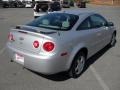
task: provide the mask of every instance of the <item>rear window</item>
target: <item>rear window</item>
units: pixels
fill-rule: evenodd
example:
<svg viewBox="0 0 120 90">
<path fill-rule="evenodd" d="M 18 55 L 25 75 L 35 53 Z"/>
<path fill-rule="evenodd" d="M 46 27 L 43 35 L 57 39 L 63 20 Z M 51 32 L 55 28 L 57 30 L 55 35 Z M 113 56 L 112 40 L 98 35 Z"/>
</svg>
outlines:
<svg viewBox="0 0 120 90">
<path fill-rule="evenodd" d="M 77 21 L 79 18 L 77 15 L 70 14 L 64 13 L 49 13 L 49 14 L 42 16 L 38 18 L 27 24 L 28 26 L 32 26 L 37 27 L 48 29 L 57 30 L 66 31 L 71 29 Z"/>
<path fill-rule="evenodd" d="M 68 4 L 70 3 L 66 1 L 66 3 L 64 0 L 63 4 Z"/>
</svg>

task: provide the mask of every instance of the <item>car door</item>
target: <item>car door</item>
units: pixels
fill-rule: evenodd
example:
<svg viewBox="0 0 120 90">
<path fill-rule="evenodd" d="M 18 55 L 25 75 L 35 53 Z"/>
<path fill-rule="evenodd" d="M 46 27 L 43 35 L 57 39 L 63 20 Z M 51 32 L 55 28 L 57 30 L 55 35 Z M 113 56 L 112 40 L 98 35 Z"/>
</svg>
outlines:
<svg viewBox="0 0 120 90">
<path fill-rule="evenodd" d="M 92 31 L 94 31 L 96 38 L 97 42 L 96 40 L 95 43 L 96 47 L 98 50 L 104 47 L 108 42 L 108 35 L 109 37 L 108 32 L 109 32 L 108 28 L 105 27 L 107 26 L 104 26 L 107 22 L 101 15 L 95 14 L 90 16 L 91 26 Z"/>
<path fill-rule="evenodd" d="M 99 34 L 99 29 L 97 30 L 92 28 L 92 25 L 90 17 L 87 18 L 81 22 L 76 30 L 77 32 L 78 37 L 77 42 L 84 44 L 84 46 L 88 48 L 89 52 L 88 56 L 89 54 L 90 56 L 94 54 L 96 52 L 97 52 L 99 45 L 98 46 L 99 38 L 100 36 L 96 34 Z"/>
</svg>

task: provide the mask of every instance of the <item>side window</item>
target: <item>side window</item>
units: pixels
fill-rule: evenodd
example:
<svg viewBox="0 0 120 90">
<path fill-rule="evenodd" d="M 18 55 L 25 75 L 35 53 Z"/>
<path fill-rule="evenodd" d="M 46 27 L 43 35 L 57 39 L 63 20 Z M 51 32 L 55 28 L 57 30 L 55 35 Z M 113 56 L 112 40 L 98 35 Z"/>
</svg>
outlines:
<svg viewBox="0 0 120 90">
<path fill-rule="evenodd" d="M 103 26 L 104 24 L 105 26 L 106 20 L 101 16 L 96 14 L 91 16 L 90 15 L 91 24 L 91 28 L 98 28 Z"/>
<path fill-rule="evenodd" d="M 88 18 L 86 19 L 78 26 L 77 31 L 80 30 L 85 30 L 90 29 L 91 25 L 90 24 L 90 19 Z"/>
</svg>

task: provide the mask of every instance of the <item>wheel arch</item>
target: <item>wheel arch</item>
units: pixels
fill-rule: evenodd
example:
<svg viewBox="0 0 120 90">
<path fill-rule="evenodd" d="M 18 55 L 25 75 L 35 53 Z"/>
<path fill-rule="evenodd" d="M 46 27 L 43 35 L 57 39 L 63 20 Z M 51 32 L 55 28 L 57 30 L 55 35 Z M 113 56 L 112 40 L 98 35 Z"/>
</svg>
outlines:
<svg viewBox="0 0 120 90">
<path fill-rule="evenodd" d="M 86 47 L 82 47 L 79 49 L 75 51 L 77 52 L 74 52 L 70 58 L 68 64 L 67 62 L 68 66 L 67 64 L 68 68 L 67 66 L 68 70 L 69 70 L 73 62 L 75 57 L 76 57 L 78 53 L 82 52 L 85 53 L 85 57 L 87 60 L 88 53 L 88 49 Z"/>
<path fill-rule="evenodd" d="M 115 34 L 116 37 L 117 31 L 116 30 L 112 33 Z"/>
</svg>

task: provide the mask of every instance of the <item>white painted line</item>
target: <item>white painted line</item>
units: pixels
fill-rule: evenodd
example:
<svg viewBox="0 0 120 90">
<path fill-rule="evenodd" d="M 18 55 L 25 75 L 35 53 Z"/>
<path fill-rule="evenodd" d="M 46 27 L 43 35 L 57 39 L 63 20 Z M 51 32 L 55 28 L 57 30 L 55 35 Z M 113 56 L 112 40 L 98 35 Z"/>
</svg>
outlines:
<svg viewBox="0 0 120 90">
<path fill-rule="evenodd" d="M 101 77 L 93 66 L 90 66 L 90 68 L 96 78 L 101 86 L 102 86 L 103 90 L 110 90 L 110 88 L 109 88 Z"/>
<path fill-rule="evenodd" d="M 2 48 L 0 51 L 0 56 L 5 50 L 5 48 Z"/>
</svg>

